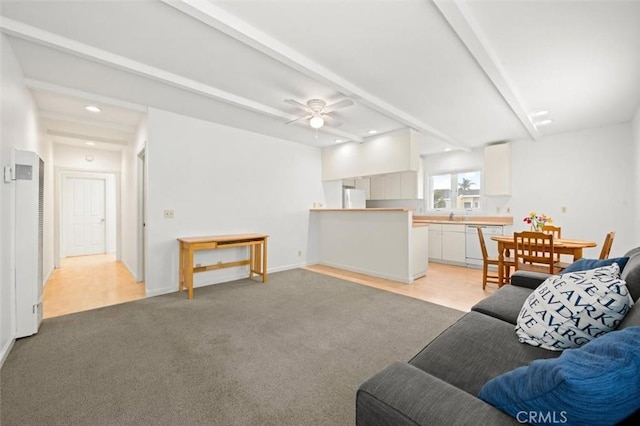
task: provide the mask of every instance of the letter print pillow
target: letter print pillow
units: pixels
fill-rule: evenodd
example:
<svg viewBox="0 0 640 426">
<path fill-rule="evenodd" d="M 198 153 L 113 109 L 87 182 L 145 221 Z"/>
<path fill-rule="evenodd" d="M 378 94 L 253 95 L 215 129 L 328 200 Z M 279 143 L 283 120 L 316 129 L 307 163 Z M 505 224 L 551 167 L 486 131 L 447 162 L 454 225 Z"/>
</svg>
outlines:
<svg viewBox="0 0 640 426">
<path fill-rule="evenodd" d="M 617 264 L 585 271 L 572 272 L 547 278 L 526 300 L 519 314 L 515 330 L 520 342 L 556 351 L 579 347 L 595 338 L 615 329 L 633 305 L 633 301 L 627 289 L 626 282 L 620 279 L 620 271 Z"/>
</svg>

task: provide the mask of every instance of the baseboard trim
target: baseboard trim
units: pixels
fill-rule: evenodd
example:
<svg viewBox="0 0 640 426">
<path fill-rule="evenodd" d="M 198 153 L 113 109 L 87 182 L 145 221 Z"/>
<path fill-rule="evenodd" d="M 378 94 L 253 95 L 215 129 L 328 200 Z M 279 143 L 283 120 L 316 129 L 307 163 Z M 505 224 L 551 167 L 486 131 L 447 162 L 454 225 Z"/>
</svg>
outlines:
<svg viewBox="0 0 640 426">
<path fill-rule="evenodd" d="M 146 287 L 146 297 L 152 297 L 161 295 L 171 293 L 178 291 L 178 290 L 175 285 L 171 287 L 166 287 L 159 289 L 150 290 Z"/>
<path fill-rule="evenodd" d="M 194 285 L 194 289 L 239 280 L 248 278 L 248 274 L 246 273 L 229 275 L 204 283 L 199 283 Z M 159 289 L 149 291 L 147 288 L 146 297 L 153 297 L 178 291 L 175 285 L 174 287 L 166 287 Z M 268 269 L 267 274 L 272 274 L 278 272 L 300 268 L 306 266 L 306 263 L 299 263 L 297 264 L 286 265 Z M 259 279 L 259 275 L 258 277 L 255 279 Z"/>
<path fill-rule="evenodd" d="M 405 284 L 410 284 L 414 281 L 412 277 L 405 277 L 397 276 L 386 274 L 378 273 L 378 272 L 360 268 L 353 267 L 336 263 L 320 261 L 318 264 L 332 267 L 349 271 L 368 275 L 398 282 Z"/>
<path fill-rule="evenodd" d="M 136 282 L 140 282 L 140 281 L 137 276 L 132 269 L 124 260 L 120 259 L 119 262 L 121 262 L 127 270 L 132 276 Z"/>
<path fill-rule="evenodd" d="M 11 350 L 12 349 L 16 339 L 12 338 L 5 344 L 0 353 L 0 369 L 1 369 Z"/>
</svg>

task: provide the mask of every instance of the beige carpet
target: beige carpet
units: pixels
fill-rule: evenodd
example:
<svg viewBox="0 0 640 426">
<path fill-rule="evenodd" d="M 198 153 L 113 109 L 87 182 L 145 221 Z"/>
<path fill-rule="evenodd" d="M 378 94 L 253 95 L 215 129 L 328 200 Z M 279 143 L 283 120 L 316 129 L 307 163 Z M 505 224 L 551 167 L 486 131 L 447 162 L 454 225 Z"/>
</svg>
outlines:
<svg viewBox="0 0 640 426">
<path fill-rule="evenodd" d="M 194 301 L 176 293 L 45 320 L 37 335 L 17 341 L 1 372 L 1 422 L 3 426 L 58 425 L 349 425 L 354 423 L 356 390 L 361 382 L 393 361 L 410 359 L 428 342 L 460 317 L 464 313 L 418 300 L 298 269 L 270 275 L 268 284 L 244 280 L 196 289 Z"/>
</svg>

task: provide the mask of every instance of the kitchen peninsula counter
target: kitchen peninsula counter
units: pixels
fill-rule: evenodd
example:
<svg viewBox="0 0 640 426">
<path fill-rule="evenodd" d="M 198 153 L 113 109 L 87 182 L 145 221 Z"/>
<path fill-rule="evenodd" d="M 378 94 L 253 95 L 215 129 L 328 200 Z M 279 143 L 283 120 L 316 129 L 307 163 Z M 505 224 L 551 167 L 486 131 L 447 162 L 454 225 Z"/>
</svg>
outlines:
<svg viewBox="0 0 640 426">
<path fill-rule="evenodd" d="M 426 275 L 428 264 L 428 224 L 414 224 L 412 208 L 371 208 L 369 209 L 311 209 L 310 226 L 313 240 L 318 241 L 318 263 L 329 266 L 410 284 L 416 278 Z"/>
<path fill-rule="evenodd" d="M 414 216 L 413 220 L 415 223 L 438 224 L 470 225 L 484 225 L 507 226 L 511 226 L 513 223 L 513 217 L 509 216 L 469 216 L 468 220 L 466 216 L 461 215 L 459 216 L 454 216 L 453 220 L 449 220 L 448 215 L 434 215 L 432 216 Z"/>
<path fill-rule="evenodd" d="M 325 212 L 369 212 L 392 211 L 401 211 L 405 212 L 412 211 L 412 209 L 406 208 L 334 208 L 336 209 L 328 208 L 315 208 L 310 211 Z"/>
</svg>

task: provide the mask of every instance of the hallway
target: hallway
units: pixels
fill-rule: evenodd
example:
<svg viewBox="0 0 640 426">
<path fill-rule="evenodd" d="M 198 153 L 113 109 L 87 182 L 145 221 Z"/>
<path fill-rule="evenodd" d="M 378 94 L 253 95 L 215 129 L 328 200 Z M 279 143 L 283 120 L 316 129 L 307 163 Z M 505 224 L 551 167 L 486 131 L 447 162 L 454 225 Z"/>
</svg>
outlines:
<svg viewBox="0 0 640 426">
<path fill-rule="evenodd" d="M 133 277 L 122 263 L 115 261 L 115 256 L 110 254 L 70 257 L 62 259 L 60 268 L 53 271 L 44 288 L 43 301 L 43 318 L 49 318 L 98 308 L 145 298 L 145 288 L 144 283 L 136 283 Z"/>
</svg>

